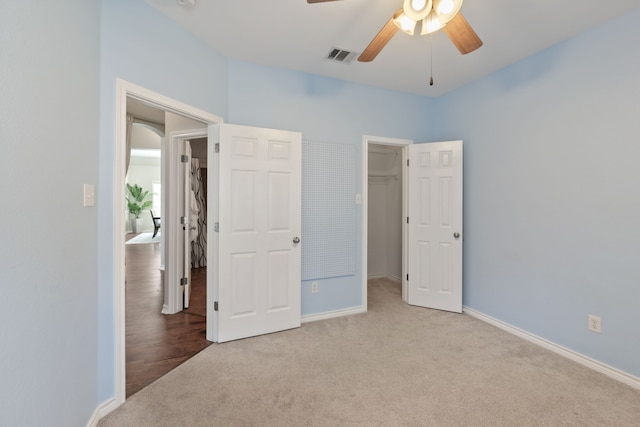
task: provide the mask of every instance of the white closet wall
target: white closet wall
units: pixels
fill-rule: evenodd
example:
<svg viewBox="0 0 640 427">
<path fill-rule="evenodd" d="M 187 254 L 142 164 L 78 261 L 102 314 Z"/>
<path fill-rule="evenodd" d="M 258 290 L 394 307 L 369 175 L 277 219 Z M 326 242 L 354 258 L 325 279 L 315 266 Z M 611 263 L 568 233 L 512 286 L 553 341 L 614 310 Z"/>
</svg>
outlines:
<svg viewBox="0 0 640 427">
<path fill-rule="evenodd" d="M 386 146 L 370 144 L 368 152 L 368 168 L 369 172 L 368 185 L 368 278 L 375 278 L 385 277 L 400 281 L 402 273 L 402 183 L 402 156 L 400 147 Z"/>
</svg>

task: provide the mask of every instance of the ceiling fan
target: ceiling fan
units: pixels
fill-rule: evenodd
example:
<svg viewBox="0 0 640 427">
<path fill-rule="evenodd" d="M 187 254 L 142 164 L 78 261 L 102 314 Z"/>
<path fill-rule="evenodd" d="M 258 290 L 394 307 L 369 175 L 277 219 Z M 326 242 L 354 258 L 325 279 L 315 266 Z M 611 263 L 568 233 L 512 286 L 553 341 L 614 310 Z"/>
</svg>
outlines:
<svg viewBox="0 0 640 427">
<path fill-rule="evenodd" d="M 462 54 L 467 54 L 481 47 L 483 43 L 469 24 L 459 11 L 464 0 L 404 0 L 403 7 L 396 12 L 386 23 L 358 58 L 360 62 L 371 62 L 399 30 L 411 35 L 415 33 L 418 23 L 421 23 L 420 35 L 428 34 L 442 29 L 449 38 Z M 338 0 L 307 0 L 311 4 Z"/>
</svg>

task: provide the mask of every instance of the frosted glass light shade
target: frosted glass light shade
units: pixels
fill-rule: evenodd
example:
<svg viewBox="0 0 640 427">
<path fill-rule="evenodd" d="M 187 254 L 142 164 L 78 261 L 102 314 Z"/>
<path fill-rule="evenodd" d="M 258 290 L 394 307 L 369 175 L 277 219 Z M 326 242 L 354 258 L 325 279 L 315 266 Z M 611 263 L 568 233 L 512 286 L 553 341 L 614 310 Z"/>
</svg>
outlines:
<svg viewBox="0 0 640 427">
<path fill-rule="evenodd" d="M 393 20 L 394 23 L 399 29 L 407 34 L 412 35 L 414 34 L 416 25 L 417 23 L 406 15 L 407 14 L 403 13 Z"/>
<path fill-rule="evenodd" d="M 459 11 L 462 5 L 463 0 L 433 0 L 433 9 L 442 23 L 444 25 L 452 19 Z"/>
<path fill-rule="evenodd" d="M 421 35 L 424 35 L 432 33 L 444 27 L 445 25 L 439 18 L 433 9 L 430 14 L 426 18 L 422 20 L 422 24 Z"/>
<path fill-rule="evenodd" d="M 433 0 L 404 0 L 403 6 L 403 10 L 405 15 L 416 23 L 421 20 L 425 18 L 431 11 L 433 6 Z"/>
</svg>

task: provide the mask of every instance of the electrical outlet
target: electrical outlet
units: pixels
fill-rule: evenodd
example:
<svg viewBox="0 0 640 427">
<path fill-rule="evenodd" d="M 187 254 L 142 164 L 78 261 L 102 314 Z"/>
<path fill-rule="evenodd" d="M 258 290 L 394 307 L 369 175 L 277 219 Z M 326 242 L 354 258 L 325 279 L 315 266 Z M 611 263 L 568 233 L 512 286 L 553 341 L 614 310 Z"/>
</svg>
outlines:
<svg viewBox="0 0 640 427">
<path fill-rule="evenodd" d="M 593 331 L 591 332 L 601 333 L 602 331 L 601 326 L 601 318 L 597 316 L 593 315 L 589 314 L 591 315 L 588 315 L 588 330 Z"/>
<path fill-rule="evenodd" d="M 318 293 L 318 282 L 312 282 L 311 285 L 311 292 L 314 293 Z"/>
</svg>

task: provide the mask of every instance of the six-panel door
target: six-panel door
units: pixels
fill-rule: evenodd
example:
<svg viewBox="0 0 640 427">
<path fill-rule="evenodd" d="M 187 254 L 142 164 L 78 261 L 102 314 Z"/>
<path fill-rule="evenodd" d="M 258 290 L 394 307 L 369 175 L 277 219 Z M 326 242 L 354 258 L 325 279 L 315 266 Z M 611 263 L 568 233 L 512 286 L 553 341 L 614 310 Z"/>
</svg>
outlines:
<svg viewBox="0 0 640 427">
<path fill-rule="evenodd" d="M 408 304 L 456 312 L 462 312 L 462 140 L 449 142 L 417 144 L 409 146 L 409 218 L 408 247 L 409 257 Z"/>
<path fill-rule="evenodd" d="M 225 124 L 220 126 L 219 260 L 218 313 L 218 341 L 221 342 L 283 330 L 300 326 L 301 244 L 301 234 L 301 137 L 299 133 Z"/>
</svg>

